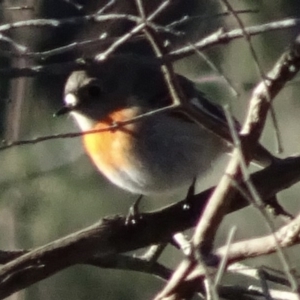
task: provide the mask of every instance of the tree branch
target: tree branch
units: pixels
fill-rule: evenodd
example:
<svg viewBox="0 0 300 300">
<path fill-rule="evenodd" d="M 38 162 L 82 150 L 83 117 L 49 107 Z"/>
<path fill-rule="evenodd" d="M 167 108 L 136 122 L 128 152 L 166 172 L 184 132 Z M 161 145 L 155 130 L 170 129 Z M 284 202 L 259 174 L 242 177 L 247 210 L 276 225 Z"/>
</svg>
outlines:
<svg viewBox="0 0 300 300">
<path fill-rule="evenodd" d="M 41 247 L 31 250 L 27 253 L 22 252 L 8 252 L 5 259 L 5 250 L 0 254 L 1 262 L 8 262 L 0 268 L 0 300 L 14 293 L 75 264 L 86 263 L 96 255 L 100 257 L 108 255 L 130 251 L 150 245 L 169 241 L 176 232 L 183 231 L 194 226 L 207 203 L 207 199 L 214 189 L 212 188 L 192 197 L 189 203 L 190 208 L 186 210 L 186 200 L 182 201 L 160 210 L 150 213 L 141 214 L 135 225 L 125 225 L 126 217 L 117 216 L 103 219 L 96 224 Z M 300 157 L 292 157 L 284 160 L 252 175 L 251 178 L 262 199 L 268 199 L 281 190 L 289 187 L 300 180 Z M 242 208 L 250 204 L 237 192 L 230 208 L 231 212 Z M 16 259 L 16 255 L 22 255 Z"/>
</svg>

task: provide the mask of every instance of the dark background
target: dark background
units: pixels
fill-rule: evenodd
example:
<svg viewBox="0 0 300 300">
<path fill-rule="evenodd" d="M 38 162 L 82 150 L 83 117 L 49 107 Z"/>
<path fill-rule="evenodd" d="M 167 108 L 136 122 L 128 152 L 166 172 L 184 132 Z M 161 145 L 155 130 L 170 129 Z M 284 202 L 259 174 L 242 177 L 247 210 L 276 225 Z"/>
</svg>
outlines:
<svg viewBox="0 0 300 300">
<path fill-rule="evenodd" d="M 22 146 L 0 152 L 1 169 L 0 176 L 0 249 L 32 248 L 44 244 L 89 225 L 104 216 L 119 213 L 126 214 L 136 196 L 125 192 L 112 185 L 99 175 L 83 152 L 79 138 L 50 141 L 34 145 Z M 11 141 L 78 130 L 70 118 L 53 118 L 52 114 L 62 105 L 62 93 L 65 76 L 49 76 L 30 79 L 0 78 L 0 130 L 2 139 Z M 60 273 L 13 297 L 15 299 L 85 299 L 151 299 L 162 285 L 161 281 L 153 277 L 137 273 L 78 266 Z M 240 95 L 236 98 L 218 73 L 210 68 L 204 60 L 196 55 L 176 63 L 176 70 L 194 80 L 209 97 L 220 104 L 229 103 L 235 115 L 241 122 L 245 114 L 248 100 L 253 88 L 260 78 L 246 42 L 242 39 L 225 44 L 204 52 L 210 59 L 230 80 Z M 164 25 L 185 15 L 197 15 L 201 17 L 181 27 L 187 34 L 184 38 L 169 37 L 173 49 L 201 38 L 221 27 L 228 29 L 238 27 L 233 17 L 215 17 L 216 13 L 223 11 L 222 1 L 190 1 L 179 1 L 158 20 Z M 49 50 L 72 42 L 95 37 L 107 31 L 110 36 L 120 35 L 130 28 L 131 24 L 114 22 L 95 26 L 64 27 L 56 29 L 41 29 L 33 28 L 11 31 L 10 36 L 33 51 Z M 6 1 L 0 3 L 1 23 L 40 18 L 63 18 L 91 13 L 107 1 L 93 1 L 93 5 L 87 5 L 88 1 L 81 1 L 85 9 L 79 11 L 63 0 L 25 1 Z M 294 79 L 277 97 L 274 107 L 278 118 L 285 156 L 300 152 L 299 117 L 300 113 L 298 79 Z M 241 1 L 229 1 L 235 9 L 258 9 L 257 13 L 246 14 L 242 16 L 245 25 L 255 25 L 300 16 L 300 4 L 297 0 Z M 252 39 L 262 69 L 266 72 L 271 68 L 276 60 L 297 34 L 298 28 L 261 34 Z M 251 207 L 227 217 L 218 234 L 218 244 L 223 244 L 231 227 L 235 225 L 238 229 L 235 239 L 244 239 L 268 232 L 259 213 Z M 90 56 L 103 48 L 90 47 L 85 49 L 64 54 L 45 60 L 9 58 L 0 55 L 0 67 L 17 66 L 29 66 L 69 61 L 77 57 Z M 152 199 L 145 197 L 141 208 L 145 212 L 181 199 L 185 191 L 180 194 Z M 227 159 L 225 156 L 199 184 L 199 190 L 216 184 L 222 173 Z M 292 212 L 298 211 L 299 184 L 280 194 L 286 208 Z M 276 255 L 247 261 L 248 264 L 258 266 L 263 264 L 281 269 L 281 265 Z M 151 55 L 149 48 L 143 43 L 130 43 L 118 51 Z M 272 124 L 269 120 L 264 133 L 263 144 L 275 153 L 276 149 Z M 119 1 L 109 11 L 135 13 L 134 1 Z M 181 254 L 170 248 L 161 259 L 169 266 L 177 266 Z M 293 266 L 299 266 L 298 247 L 287 250 Z M 6 8 L 21 5 L 31 5 L 35 10 L 10 10 Z M 150 11 L 160 0 L 143 2 Z M 10 50 L 5 44 L 0 44 L 0 49 Z"/>
</svg>

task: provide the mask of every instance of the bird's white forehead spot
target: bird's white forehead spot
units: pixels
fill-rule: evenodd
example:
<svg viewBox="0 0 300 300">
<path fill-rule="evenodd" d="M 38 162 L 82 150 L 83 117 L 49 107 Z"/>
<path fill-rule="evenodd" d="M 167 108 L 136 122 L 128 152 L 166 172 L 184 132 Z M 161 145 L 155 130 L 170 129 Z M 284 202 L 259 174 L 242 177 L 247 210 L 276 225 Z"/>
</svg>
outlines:
<svg viewBox="0 0 300 300">
<path fill-rule="evenodd" d="M 70 93 L 66 95 L 64 99 L 66 105 L 69 106 L 76 106 L 77 102 L 78 104 L 78 100 L 77 98 L 74 94 Z"/>
</svg>

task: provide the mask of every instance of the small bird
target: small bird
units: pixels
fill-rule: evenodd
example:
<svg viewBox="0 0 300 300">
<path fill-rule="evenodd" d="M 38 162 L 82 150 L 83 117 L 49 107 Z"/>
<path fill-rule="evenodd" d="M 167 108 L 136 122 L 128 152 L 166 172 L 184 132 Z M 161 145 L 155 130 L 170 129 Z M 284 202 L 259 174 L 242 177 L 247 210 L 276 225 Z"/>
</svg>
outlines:
<svg viewBox="0 0 300 300">
<path fill-rule="evenodd" d="M 204 176 L 207 171 L 211 169 L 212 164 L 219 155 L 228 151 L 228 144 L 216 135 L 178 112 L 171 110 L 145 117 L 123 126 L 113 126 L 119 123 L 166 106 L 172 103 L 171 97 L 159 66 L 154 64 L 122 58 L 111 58 L 104 62 L 94 64 L 84 70 L 76 71 L 71 74 L 67 80 L 64 92 L 64 99 L 65 105 L 56 115 L 69 113 L 76 121 L 82 131 L 99 130 L 112 127 L 108 130 L 95 133 L 83 134 L 83 142 L 86 152 L 100 172 L 116 185 L 135 194 L 152 195 L 171 192 L 181 187 L 188 186 L 193 182 L 194 178 Z M 196 89 L 191 81 L 180 75 L 176 75 L 185 97 L 194 103 L 208 116 L 215 119 L 220 125 L 228 127 L 223 111 L 220 107 L 208 101 L 202 93 Z M 272 161 L 271 154 L 267 160 Z M 264 154 L 270 154 L 265 149 Z"/>
</svg>

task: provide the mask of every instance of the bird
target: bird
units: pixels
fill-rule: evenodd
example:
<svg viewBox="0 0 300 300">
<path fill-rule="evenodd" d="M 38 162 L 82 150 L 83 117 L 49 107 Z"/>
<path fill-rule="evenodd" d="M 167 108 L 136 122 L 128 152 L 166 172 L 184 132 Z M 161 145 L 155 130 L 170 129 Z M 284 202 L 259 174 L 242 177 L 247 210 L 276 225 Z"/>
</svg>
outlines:
<svg viewBox="0 0 300 300">
<path fill-rule="evenodd" d="M 75 120 L 83 134 L 82 138 L 85 151 L 98 170 L 111 182 L 117 186 L 134 194 L 147 195 L 153 195 L 169 193 L 183 187 L 191 185 L 194 179 L 204 176 L 211 169 L 213 164 L 220 155 L 229 151 L 228 143 L 204 127 L 196 123 L 178 111 L 174 110 L 168 110 L 140 118 L 132 123 L 127 121 L 169 105 L 173 102 L 159 65 L 146 62 L 142 60 L 132 60 L 125 57 L 115 57 L 102 62 L 95 62 L 84 69 L 72 72 L 66 81 L 64 92 L 64 106 L 58 111 L 56 115 L 70 114 Z M 186 99 L 197 105 L 205 115 L 229 130 L 224 113 L 221 107 L 207 99 L 205 95 L 197 89 L 192 81 L 181 75 L 175 74 L 176 78 Z M 271 163 L 273 156 L 265 149 L 261 161 L 266 160 Z M 100 130 L 94 133 L 84 134 L 85 131 Z M 125 121 L 125 125 L 115 126 Z M 235 121 L 237 129 L 239 124 Z"/>
</svg>

